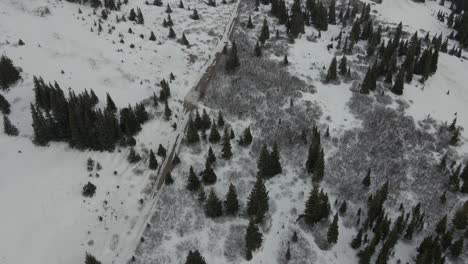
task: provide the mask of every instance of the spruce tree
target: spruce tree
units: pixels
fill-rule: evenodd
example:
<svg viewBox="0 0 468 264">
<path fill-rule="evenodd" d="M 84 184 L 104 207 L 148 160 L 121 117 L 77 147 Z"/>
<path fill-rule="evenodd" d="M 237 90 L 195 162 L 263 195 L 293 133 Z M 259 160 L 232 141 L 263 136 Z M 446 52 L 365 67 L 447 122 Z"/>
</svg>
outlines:
<svg viewBox="0 0 468 264">
<path fill-rule="evenodd" d="M 182 9 L 184 8 L 184 4 L 183 4 L 182 0 L 180 0 L 179 3 L 178 7 Z"/>
<path fill-rule="evenodd" d="M 85 264 L 101 264 L 101 262 L 97 260 L 94 256 L 88 253 L 86 253 L 85 258 Z"/>
<path fill-rule="evenodd" d="M 206 264 L 206 262 L 204 258 L 203 258 L 198 250 L 192 251 L 190 250 L 188 254 L 186 259 L 185 264 Z"/>
<path fill-rule="evenodd" d="M 236 215 L 239 210 L 239 204 L 237 194 L 234 185 L 230 184 L 228 192 L 226 196 L 225 205 L 226 214 L 228 215 L 232 215 L 232 216 Z"/>
<path fill-rule="evenodd" d="M 270 38 L 268 22 L 267 22 L 266 18 L 264 18 L 263 25 L 260 33 L 259 40 L 263 45 L 269 38 Z"/>
<path fill-rule="evenodd" d="M 220 141 L 221 137 L 218 131 L 217 127 L 216 122 L 212 122 L 209 138 L 209 142 L 212 143 L 218 143 Z"/>
<path fill-rule="evenodd" d="M 205 164 L 205 168 L 203 172 L 202 173 L 202 181 L 207 185 L 213 184 L 216 182 L 217 178 L 216 174 L 215 173 L 210 164 Z"/>
<path fill-rule="evenodd" d="M 189 174 L 187 183 L 186 188 L 188 190 L 193 192 L 194 191 L 198 190 L 200 187 L 200 182 L 194 171 L 193 167 L 191 165 L 190 167 Z"/>
<path fill-rule="evenodd" d="M 130 151 L 128 156 L 127 159 L 129 163 L 136 163 L 140 161 L 141 160 L 141 156 L 138 154 L 136 152 L 134 148 L 130 148 Z"/>
<path fill-rule="evenodd" d="M 156 170 L 158 166 L 158 162 L 153 151 L 151 150 L 150 149 L 149 162 L 149 169 L 154 170 Z"/>
<path fill-rule="evenodd" d="M 9 103 L 1 93 L 0 95 L 0 112 L 1 112 L 6 115 L 10 113 L 11 112 L 10 108 L 10 104 Z"/>
<path fill-rule="evenodd" d="M 369 187 L 371 183 L 371 179 L 370 177 L 371 173 L 371 169 L 368 169 L 368 171 L 366 175 L 363 179 L 362 181 L 362 185 L 367 188 Z"/>
<path fill-rule="evenodd" d="M 357 249 L 361 246 L 362 242 L 362 237 L 363 233 L 361 228 L 358 233 L 354 239 L 352 240 L 351 245 L 351 246 L 353 249 Z"/>
<path fill-rule="evenodd" d="M 210 129 L 211 125 L 211 120 L 205 109 L 203 109 L 203 113 L 201 119 L 201 129 L 205 130 Z"/>
<path fill-rule="evenodd" d="M 191 116 L 190 116 L 188 121 L 188 125 L 187 130 L 186 139 L 189 144 L 191 144 L 199 142 L 199 135 L 194 123 Z"/>
<path fill-rule="evenodd" d="M 255 46 L 254 53 L 256 57 L 261 57 L 262 53 L 261 48 L 258 41 L 257 41 Z"/>
<path fill-rule="evenodd" d="M 317 162 L 316 161 L 313 173 L 313 178 L 311 179 L 315 182 L 319 182 L 323 179 L 324 175 L 324 154 L 323 149 L 321 149 Z"/>
<path fill-rule="evenodd" d="M 216 157 L 211 147 L 210 145 L 206 161 L 206 163 L 211 165 L 216 162 Z"/>
<path fill-rule="evenodd" d="M 205 215 L 210 218 L 216 218 L 222 216 L 222 203 L 220 199 L 218 197 L 213 189 L 211 189 L 211 190 L 206 201 L 205 208 Z"/>
<path fill-rule="evenodd" d="M 337 61 L 336 57 L 334 57 L 331 62 L 330 66 L 329 66 L 325 81 L 328 83 L 337 79 Z"/>
<path fill-rule="evenodd" d="M 238 67 L 240 66 L 240 62 L 237 53 L 237 47 L 235 41 L 233 41 L 232 44 L 232 46 L 227 55 L 225 67 L 228 72 L 232 72 L 233 71 Z"/>
<path fill-rule="evenodd" d="M 136 15 L 137 17 L 135 10 L 132 8 L 130 11 L 128 19 L 131 21 L 136 21 Z"/>
<path fill-rule="evenodd" d="M 199 20 L 199 15 L 197 9 L 195 9 L 194 8 L 193 13 L 190 17 L 194 20 Z"/>
<path fill-rule="evenodd" d="M 116 113 L 117 109 L 117 108 L 114 102 L 108 92 L 106 95 L 107 102 L 106 107 L 106 111 L 108 111 L 112 113 Z"/>
<path fill-rule="evenodd" d="M 247 260 L 250 260 L 252 256 L 251 257 L 252 252 L 260 248 L 263 240 L 263 235 L 261 234 L 259 229 L 256 224 L 252 219 L 247 227 L 245 240 L 246 242 L 246 251 L 247 255 L 246 256 Z"/>
<path fill-rule="evenodd" d="M 223 116 L 221 112 L 218 113 L 217 123 L 218 127 L 223 127 L 225 123 Z"/>
<path fill-rule="evenodd" d="M 183 46 L 188 46 L 190 45 L 186 37 L 185 32 L 184 34 L 183 32 L 182 37 L 180 40 L 180 44 L 185 45 Z"/>
<path fill-rule="evenodd" d="M 285 54 L 283 59 L 283 63 L 284 65 L 288 65 L 289 63 L 288 59 L 286 54 Z"/>
<path fill-rule="evenodd" d="M 459 257 L 463 250 L 464 244 L 463 237 L 461 237 L 453 243 L 450 247 L 450 251 L 453 257 L 454 256 L 455 258 Z"/>
<path fill-rule="evenodd" d="M 266 145 L 263 145 L 258 158 L 257 161 L 257 169 L 258 167 L 257 176 L 266 179 L 270 178 L 272 175 L 272 167 L 271 158 Z"/>
<path fill-rule="evenodd" d="M 282 172 L 282 167 L 280 161 L 280 155 L 278 147 L 276 141 L 273 146 L 273 147 L 272 151 L 270 155 L 271 159 L 271 162 L 272 176 L 283 173 Z"/>
<path fill-rule="evenodd" d="M 232 156 L 233 154 L 231 149 L 230 136 L 229 131 L 227 127 L 225 127 L 224 132 L 222 146 L 222 158 L 229 160 Z"/>
<path fill-rule="evenodd" d="M 165 12 L 169 14 L 173 12 L 169 4 L 169 2 L 166 7 L 166 8 Z"/>
<path fill-rule="evenodd" d="M 247 26 L 246 27 L 250 29 L 254 28 L 254 27 L 250 14 L 249 16 L 249 20 L 248 18 Z"/>
<path fill-rule="evenodd" d="M 164 183 L 166 184 L 164 185 L 170 185 L 174 183 L 174 182 L 171 172 L 168 172 L 165 177 L 164 179 L 165 179 Z"/>
<path fill-rule="evenodd" d="M 167 121 L 169 121 L 172 114 L 172 110 L 170 109 L 168 104 L 168 100 L 166 100 L 165 103 L 164 115 L 164 119 Z"/>
<path fill-rule="evenodd" d="M 137 8 L 137 16 L 136 20 L 137 24 L 144 24 L 144 18 L 140 8 Z"/>
<path fill-rule="evenodd" d="M 166 157 L 166 152 L 167 152 L 165 148 L 160 144 L 159 144 L 157 152 L 157 155 L 164 158 Z"/>
<path fill-rule="evenodd" d="M 329 227 L 327 233 L 327 240 L 329 244 L 334 244 L 337 242 L 338 236 L 338 214 L 335 214 L 335 215 L 332 222 Z"/>
<path fill-rule="evenodd" d="M 323 191 L 319 191 L 315 187 L 311 192 L 307 200 L 305 205 L 305 209 L 304 213 L 305 223 L 309 225 L 309 226 L 313 226 L 320 221 L 325 218 L 329 216 L 330 207 L 327 194 L 323 193 Z"/>
<path fill-rule="evenodd" d="M 468 223 L 468 208 L 466 203 L 464 206 L 456 211 L 453 219 L 452 222 L 455 228 L 461 230 L 465 229 Z"/>
<path fill-rule="evenodd" d="M 340 59 L 339 70 L 339 74 L 341 75 L 345 75 L 347 72 L 347 59 L 345 55 L 344 54 L 341 60 Z"/>
<path fill-rule="evenodd" d="M 402 95 L 403 93 L 404 86 L 404 82 L 405 74 L 403 70 L 400 70 L 396 76 L 396 78 L 393 86 L 391 90 L 394 94 L 398 95 Z"/>
<path fill-rule="evenodd" d="M 250 129 L 250 126 L 244 130 L 243 135 L 242 135 L 240 140 L 239 143 L 241 146 L 246 146 L 250 145 L 253 139 L 252 136 Z"/>
<path fill-rule="evenodd" d="M 172 39 L 176 38 L 176 34 L 173 29 L 171 25 L 169 28 L 168 38 L 171 39 Z"/>
<path fill-rule="evenodd" d="M 17 128 L 13 125 L 7 115 L 3 115 L 3 119 L 4 129 L 5 134 L 11 136 L 18 136 L 19 132 Z"/>
<path fill-rule="evenodd" d="M 12 60 L 3 54 L 0 58 L 0 90 L 2 89 L 6 89 L 11 85 L 13 84 L 21 78 L 20 73 L 13 64 Z"/>
<path fill-rule="evenodd" d="M 269 199 L 268 192 L 261 177 L 257 177 L 256 182 L 248 198 L 247 209 L 247 214 L 252 217 L 256 223 L 262 223 L 264 219 L 265 215 L 269 209 Z"/>
</svg>

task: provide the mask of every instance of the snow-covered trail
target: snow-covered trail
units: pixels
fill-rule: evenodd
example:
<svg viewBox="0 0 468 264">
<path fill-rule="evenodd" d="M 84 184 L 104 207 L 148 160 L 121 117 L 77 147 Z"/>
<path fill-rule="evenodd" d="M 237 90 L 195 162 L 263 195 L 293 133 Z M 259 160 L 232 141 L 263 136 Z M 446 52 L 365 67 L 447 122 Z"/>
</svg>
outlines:
<svg viewBox="0 0 468 264">
<path fill-rule="evenodd" d="M 191 110 L 196 107 L 196 102 L 199 96 L 199 92 L 202 88 L 201 86 L 206 84 L 209 80 L 209 77 L 213 68 L 212 66 L 216 64 L 225 45 L 229 40 L 238 12 L 239 7 L 241 0 L 237 0 L 234 7 L 228 22 L 225 28 L 223 36 L 218 40 L 216 46 L 211 53 L 208 60 L 200 70 L 197 80 L 185 97 L 184 102 L 184 115 L 179 118 L 177 122 L 177 129 L 173 138 L 173 142 L 170 146 L 171 153 L 161 166 L 156 183 L 153 188 L 151 195 L 152 199 L 144 211 L 137 226 L 131 234 L 127 236 L 127 243 L 120 243 L 121 250 L 114 251 L 118 254 L 113 258 L 112 263 L 124 263 L 130 259 L 138 244 L 147 224 L 149 224 L 159 197 L 160 190 L 163 185 L 164 179 L 167 174 L 172 168 L 172 162 L 174 155 L 178 153 L 183 138 L 186 130 Z"/>
</svg>

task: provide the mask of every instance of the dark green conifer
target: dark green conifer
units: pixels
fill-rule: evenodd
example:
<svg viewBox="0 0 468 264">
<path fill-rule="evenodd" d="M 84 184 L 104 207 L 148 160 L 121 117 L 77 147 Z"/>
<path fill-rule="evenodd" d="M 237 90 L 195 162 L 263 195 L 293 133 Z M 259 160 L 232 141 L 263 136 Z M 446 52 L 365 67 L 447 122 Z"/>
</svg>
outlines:
<svg viewBox="0 0 468 264">
<path fill-rule="evenodd" d="M 149 162 L 149 168 L 152 170 L 156 170 L 158 166 L 158 162 L 153 151 L 151 150 L 150 149 Z"/>
<path fill-rule="evenodd" d="M 226 196 L 225 205 L 226 214 L 229 215 L 236 215 L 239 210 L 239 204 L 237 194 L 234 185 L 230 184 L 228 192 Z"/>
<path fill-rule="evenodd" d="M 205 215 L 210 218 L 216 218 L 222 216 L 222 202 L 218 197 L 213 189 L 211 189 L 211 190 L 206 201 L 205 208 Z"/>
<path fill-rule="evenodd" d="M 187 190 L 191 191 L 195 191 L 199 189 L 200 187 L 200 182 L 194 171 L 193 167 L 191 165 L 190 167 L 189 174 L 187 183 L 186 188 Z"/>
</svg>

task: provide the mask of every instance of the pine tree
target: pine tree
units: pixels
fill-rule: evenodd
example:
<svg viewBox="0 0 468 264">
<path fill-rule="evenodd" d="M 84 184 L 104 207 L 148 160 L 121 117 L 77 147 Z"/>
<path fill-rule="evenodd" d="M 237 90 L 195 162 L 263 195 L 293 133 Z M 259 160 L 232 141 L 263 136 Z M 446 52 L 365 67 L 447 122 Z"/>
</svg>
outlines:
<svg viewBox="0 0 468 264">
<path fill-rule="evenodd" d="M 291 239 L 292 242 L 294 243 L 298 242 L 298 236 L 296 231 L 295 230 Z"/>
<path fill-rule="evenodd" d="M 106 94 L 107 102 L 106 107 L 106 111 L 108 111 L 112 113 L 116 113 L 117 109 L 117 108 L 114 102 L 109 94 L 109 93 Z"/>
<path fill-rule="evenodd" d="M 249 20 L 248 18 L 247 26 L 246 27 L 250 29 L 253 29 L 254 27 L 250 14 L 249 16 Z"/>
<path fill-rule="evenodd" d="M 272 175 L 270 176 L 274 176 L 282 173 L 282 167 L 280 161 L 280 155 L 278 147 L 276 141 L 273 146 L 273 148 L 271 154 L 270 153 L 271 163 Z"/>
<path fill-rule="evenodd" d="M 189 172 L 188 180 L 187 182 L 186 189 L 190 191 L 195 191 L 199 189 L 200 187 L 200 182 L 194 171 L 193 167 L 191 165 Z"/>
<path fill-rule="evenodd" d="M 328 195 L 320 191 L 320 193 L 317 189 L 313 189 L 310 194 L 308 200 L 306 201 L 304 215 L 305 221 L 309 226 L 313 226 L 320 221 L 325 218 L 329 216 L 330 206 L 328 200 Z"/>
<path fill-rule="evenodd" d="M 285 254 L 285 258 L 288 262 L 291 258 L 291 256 L 289 244 L 287 250 Z"/>
<path fill-rule="evenodd" d="M 136 20 L 137 24 L 144 24 L 144 18 L 140 8 L 137 8 L 137 16 Z"/>
<path fill-rule="evenodd" d="M 347 59 L 345 55 L 343 55 L 342 59 L 340 61 L 339 70 L 339 74 L 341 75 L 345 75 L 347 72 Z"/>
<path fill-rule="evenodd" d="M 190 115 L 188 122 L 188 126 L 187 130 L 186 139 L 189 144 L 191 144 L 199 142 L 199 135 L 194 123 L 191 116 Z"/>
<path fill-rule="evenodd" d="M 263 44 L 270 38 L 268 22 L 267 21 L 265 17 L 263 23 L 259 38 L 259 41 Z"/>
<path fill-rule="evenodd" d="M 10 113 L 11 112 L 10 108 L 10 104 L 9 103 L 1 93 L 0 95 L 0 112 L 1 112 L 6 115 Z"/>
<path fill-rule="evenodd" d="M 357 249 L 361 246 L 362 242 L 362 233 L 363 235 L 362 229 L 360 229 L 356 237 L 352 240 L 351 245 L 351 246 L 353 249 Z"/>
<path fill-rule="evenodd" d="M 466 204 L 456 211 L 453 219 L 452 222 L 455 228 L 461 230 L 465 229 L 468 224 L 468 204 Z"/>
<path fill-rule="evenodd" d="M 237 53 L 237 47 L 235 42 L 233 40 L 232 45 L 232 46 L 227 56 L 226 61 L 225 67 L 228 72 L 232 72 L 233 71 L 238 67 L 240 66 L 240 62 Z"/>
<path fill-rule="evenodd" d="M 450 247 L 450 251 L 453 257 L 454 256 L 455 258 L 459 257 L 463 250 L 464 244 L 463 237 L 461 237 L 453 243 Z"/>
<path fill-rule="evenodd" d="M 222 203 L 220 199 L 218 197 L 213 189 L 211 189 L 210 193 L 206 201 L 205 208 L 205 215 L 210 218 L 216 218 L 222 216 Z"/>
<path fill-rule="evenodd" d="M 85 264 L 101 264 L 101 262 L 97 260 L 94 256 L 88 253 L 86 253 L 85 260 Z"/>
<path fill-rule="evenodd" d="M 17 128 L 13 125 L 7 115 L 3 115 L 3 119 L 4 129 L 5 134 L 11 136 L 18 136 L 19 132 Z"/>
<path fill-rule="evenodd" d="M 328 70 L 325 81 L 328 83 L 337 79 L 337 61 L 336 57 L 334 57 L 328 69 Z"/>
<path fill-rule="evenodd" d="M 338 214 L 335 214 L 333 221 L 330 225 L 327 232 L 327 240 L 329 244 L 334 244 L 337 242 L 338 236 Z"/>
<path fill-rule="evenodd" d="M 288 65 L 289 63 L 286 53 L 284 56 L 283 63 L 284 65 Z"/>
<path fill-rule="evenodd" d="M 313 173 L 316 166 L 314 165 L 316 164 L 320 154 L 321 144 L 320 134 L 318 131 L 317 127 L 314 126 L 313 129 L 312 133 L 312 137 L 308 152 L 308 157 L 305 166 L 308 173 Z"/>
<path fill-rule="evenodd" d="M 172 10 L 169 4 L 167 4 L 165 12 L 169 14 L 172 13 Z"/>
<path fill-rule="evenodd" d="M 261 57 L 262 53 L 261 48 L 258 41 L 257 41 L 255 46 L 254 53 L 256 57 Z"/>
<path fill-rule="evenodd" d="M 153 31 L 151 31 L 149 40 L 152 41 L 156 41 L 156 36 L 155 36 Z"/>
<path fill-rule="evenodd" d="M 192 251 L 190 250 L 188 254 L 186 259 L 185 264 L 206 264 L 206 262 L 204 258 L 203 258 L 198 250 Z"/>
<path fill-rule="evenodd" d="M 183 46 L 188 46 L 190 45 L 186 37 L 185 33 L 183 33 L 182 38 L 180 40 L 180 44 L 185 45 Z"/>
<path fill-rule="evenodd" d="M 212 122 L 210 133 L 209 140 L 210 143 L 218 143 L 220 141 L 221 137 L 218 131 L 217 127 L 216 122 Z"/>
<path fill-rule="evenodd" d="M 229 131 L 227 127 L 225 127 L 222 142 L 222 158 L 226 159 L 227 160 L 231 158 L 233 154 L 232 153 L 230 141 L 230 135 Z"/>
<path fill-rule="evenodd" d="M 221 112 L 219 112 L 218 115 L 217 123 L 218 127 L 223 127 L 225 123 L 223 116 Z"/>
<path fill-rule="evenodd" d="M 140 161 L 141 160 L 141 156 L 138 154 L 136 152 L 134 148 L 130 148 L 130 151 L 128 156 L 127 159 L 129 163 L 136 163 Z"/>
<path fill-rule="evenodd" d="M 226 214 L 229 215 L 236 215 L 239 210 L 239 204 L 237 194 L 234 185 L 230 184 L 228 192 L 226 196 L 225 206 Z"/>
<path fill-rule="evenodd" d="M 366 175 L 363 179 L 362 181 L 362 185 L 367 188 L 369 187 L 371 183 L 371 179 L 370 177 L 371 173 L 371 169 L 368 169 L 368 171 Z"/>
<path fill-rule="evenodd" d="M 206 163 L 211 165 L 216 162 L 216 157 L 211 147 L 210 145 L 207 157 Z"/>
<path fill-rule="evenodd" d="M 172 39 L 176 38 L 176 34 L 173 29 L 172 26 L 170 27 L 169 28 L 168 38 Z"/>
<path fill-rule="evenodd" d="M 266 179 L 270 178 L 272 175 L 272 160 L 269 153 L 266 145 L 263 145 L 262 150 L 261 148 L 260 154 L 257 160 L 257 169 L 258 167 L 257 177 L 260 177 Z"/>
<path fill-rule="evenodd" d="M 202 173 L 202 181 L 207 185 L 213 184 L 216 182 L 217 178 L 216 174 L 215 173 L 210 164 L 205 164 L 205 169 Z"/>
<path fill-rule="evenodd" d="M 269 209 L 269 201 L 268 192 L 261 177 L 257 177 L 256 182 L 248 198 L 247 209 L 247 214 L 252 217 L 256 223 L 262 223 L 264 219 L 265 215 Z"/>
<path fill-rule="evenodd" d="M 166 157 L 166 152 L 167 152 L 165 148 L 160 144 L 159 144 L 157 152 L 157 155 L 164 158 Z"/>
<path fill-rule="evenodd" d="M 173 176 L 172 178 L 171 172 L 168 172 L 165 177 L 165 182 L 164 180 L 165 185 L 170 185 L 174 183 Z"/>
<path fill-rule="evenodd" d="M 396 76 L 396 78 L 393 86 L 391 90 L 394 94 L 398 95 L 402 95 L 403 93 L 404 86 L 404 82 L 405 74 L 403 70 L 400 70 Z"/>
<path fill-rule="evenodd" d="M 183 4 L 182 0 L 180 0 L 179 3 L 178 7 L 182 9 L 184 8 L 184 4 Z"/>
<path fill-rule="evenodd" d="M 158 162 L 153 151 L 151 150 L 150 149 L 149 162 L 149 169 L 154 170 L 156 170 L 158 166 Z"/>
<path fill-rule="evenodd" d="M 323 149 L 321 149 L 317 162 L 316 161 L 313 173 L 313 178 L 311 179 L 315 182 L 319 182 L 323 179 L 324 175 L 324 154 Z"/>
<path fill-rule="evenodd" d="M 165 103 L 164 115 L 164 119 L 167 121 L 169 121 L 172 114 L 172 110 L 170 109 L 168 104 L 168 100 L 166 100 Z"/>
<path fill-rule="evenodd" d="M 136 21 L 136 17 L 137 17 L 135 10 L 132 8 L 130 11 L 128 19 L 131 21 Z"/>
<path fill-rule="evenodd" d="M 250 127 L 247 127 L 244 131 L 239 142 L 240 145 L 243 146 L 247 146 L 251 144 L 252 140 L 253 140 L 252 135 L 250 131 Z"/>
<path fill-rule="evenodd" d="M 199 20 L 199 15 L 197 9 L 195 9 L 194 8 L 193 13 L 190 17 L 194 20 Z"/>
<path fill-rule="evenodd" d="M 252 219 L 247 227 L 245 240 L 246 242 L 246 249 L 247 257 L 246 255 L 247 260 L 250 260 L 252 256 L 251 257 L 252 252 L 260 248 L 263 240 L 263 236 L 258 228 L 256 224 Z"/>
</svg>

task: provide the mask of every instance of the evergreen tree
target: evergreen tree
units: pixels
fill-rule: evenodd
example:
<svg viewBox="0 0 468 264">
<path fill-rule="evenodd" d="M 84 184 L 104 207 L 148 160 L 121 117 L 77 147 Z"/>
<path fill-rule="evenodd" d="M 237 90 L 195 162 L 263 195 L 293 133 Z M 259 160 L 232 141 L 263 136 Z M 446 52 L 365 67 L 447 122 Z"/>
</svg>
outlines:
<svg viewBox="0 0 468 264">
<path fill-rule="evenodd" d="M 132 8 L 130 11 L 128 19 L 131 21 L 136 21 L 136 17 L 137 17 L 135 10 Z"/>
<path fill-rule="evenodd" d="M 184 4 L 183 4 L 182 0 L 180 0 L 179 3 L 178 7 L 182 9 L 184 8 Z"/>
<path fill-rule="evenodd" d="M 20 73 L 13 64 L 12 60 L 3 54 L 0 58 L 0 90 L 5 90 L 10 87 L 9 86 L 13 84 L 21 78 Z"/>
<path fill-rule="evenodd" d="M 243 146 L 247 146 L 251 144 L 253 137 L 252 139 L 252 135 L 250 131 L 250 127 L 247 127 L 244 131 L 239 142 L 240 145 Z"/>
<path fill-rule="evenodd" d="M 166 157 L 166 152 L 167 152 L 165 148 L 160 144 L 159 144 L 157 152 L 157 155 L 164 158 Z"/>
<path fill-rule="evenodd" d="M 263 240 L 263 236 L 258 228 L 256 224 L 253 220 L 251 220 L 247 228 L 246 233 L 246 239 L 245 237 L 246 243 L 246 249 L 247 257 L 246 255 L 247 260 L 250 260 L 252 256 L 251 257 L 252 252 L 260 248 Z"/>
<path fill-rule="evenodd" d="M 156 170 L 158 166 L 158 162 L 153 151 L 151 150 L 150 149 L 149 162 L 149 169 L 154 170 Z"/>
<path fill-rule="evenodd" d="M 199 15 L 197 9 L 195 9 L 194 8 L 193 13 L 190 17 L 194 20 L 199 20 Z"/>
<path fill-rule="evenodd" d="M 165 103 L 164 115 L 164 119 L 167 121 L 169 121 L 172 114 L 172 110 L 170 109 L 168 104 L 168 100 L 166 100 Z"/>
<path fill-rule="evenodd" d="M 314 225 L 323 219 L 328 217 L 330 211 L 330 207 L 328 199 L 328 195 L 321 191 L 320 192 L 316 189 L 313 189 L 310 194 L 308 200 L 306 201 L 304 215 L 306 224 L 312 226 Z"/>
<path fill-rule="evenodd" d="M 194 171 L 193 167 L 191 165 L 189 172 L 188 180 L 187 184 L 186 189 L 190 191 L 195 191 L 199 189 L 200 187 L 200 182 Z"/>
<path fill-rule="evenodd" d="M 324 175 L 324 156 L 323 149 L 321 149 L 318 160 L 317 161 L 314 168 L 313 176 L 312 180 L 315 182 L 319 182 L 323 179 Z"/>
<path fill-rule="evenodd" d="M 276 141 L 273 146 L 273 147 L 272 151 L 270 155 L 271 159 L 271 164 L 272 176 L 283 173 L 282 172 L 282 167 L 280 161 L 280 155 L 278 147 Z"/>
<path fill-rule="evenodd" d="M 222 153 L 221 157 L 227 160 L 229 160 L 232 156 L 233 154 L 231 148 L 230 139 L 230 135 L 227 127 L 225 127 L 224 132 L 222 146 Z"/>
<path fill-rule="evenodd" d="M 320 155 L 321 145 L 320 133 L 318 131 L 317 127 L 314 126 L 312 132 L 312 137 L 308 152 L 308 157 L 305 165 L 307 173 L 313 173 L 316 166 L 314 165 L 316 164 L 318 160 Z"/>
<path fill-rule="evenodd" d="M 286 53 L 284 56 L 283 63 L 284 65 L 288 65 L 289 63 Z"/>
<path fill-rule="evenodd" d="M 139 24 L 144 24 L 144 18 L 140 8 L 137 8 L 137 14 L 136 23 Z"/>
<path fill-rule="evenodd" d="M 288 262 L 291 258 L 291 255 L 289 245 L 288 246 L 287 250 L 285 254 L 285 258 Z"/>
<path fill-rule="evenodd" d="M 328 70 L 325 81 L 328 83 L 337 79 L 337 61 L 336 57 L 334 57 L 328 69 Z"/>
<path fill-rule="evenodd" d="M 19 132 L 17 128 L 13 125 L 7 115 L 3 115 L 3 119 L 4 129 L 5 134 L 11 136 L 18 136 Z"/>
<path fill-rule="evenodd" d="M 340 59 L 339 70 L 339 74 L 341 75 L 345 75 L 347 72 L 347 59 L 345 55 L 344 54 L 341 60 Z"/>
<path fill-rule="evenodd" d="M 257 41 L 255 46 L 254 53 L 256 57 L 261 57 L 262 53 L 261 48 L 258 41 Z"/>
<path fill-rule="evenodd" d="M 106 94 L 107 102 L 106 107 L 106 111 L 108 111 L 112 113 L 116 113 L 117 109 L 117 108 L 114 102 L 109 94 L 109 93 Z"/>
<path fill-rule="evenodd" d="M 268 192 L 261 177 L 257 177 L 256 182 L 248 198 L 247 209 L 247 214 L 252 217 L 256 223 L 262 223 L 264 219 L 265 215 L 269 209 L 269 199 Z"/>
<path fill-rule="evenodd" d="M 217 178 L 216 174 L 215 173 L 210 164 L 205 164 L 205 169 L 202 173 L 202 181 L 207 185 L 213 184 L 216 182 Z"/>
<path fill-rule="evenodd" d="M 209 140 L 210 143 L 218 143 L 220 141 L 221 137 L 218 131 L 217 127 L 216 122 L 212 122 L 210 133 Z"/>
<path fill-rule="evenodd" d="M 259 40 L 263 45 L 269 38 L 270 38 L 268 22 L 267 22 L 266 18 L 264 18 L 263 25 L 260 33 Z"/>
<path fill-rule="evenodd" d="M 402 95 L 403 93 L 404 86 L 404 82 L 405 74 L 403 70 L 400 70 L 397 75 L 395 81 L 395 82 L 393 86 L 391 91 L 395 94 L 398 95 Z"/>
<path fill-rule="evenodd" d="M 190 250 L 188 254 L 186 259 L 185 264 L 206 264 L 206 262 L 204 258 L 203 258 L 198 250 L 192 251 Z"/>
<path fill-rule="evenodd" d="M 207 157 L 206 163 L 211 165 L 212 164 L 216 162 L 216 156 L 215 156 L 213 151 L 210 145 Z"/>
<path fill-rule="evenodd" d="M 170 27 L 169 28 L 168 38 L 172 39 L 176 38 L 176 34 L 173 29 L 172 26 Z"/>
<path fill-rule="evenodd" d="M 171 173 L 172 172 L 168 172 L 165 177 L 164 179 L 165 179 L 164 183 L 166 184 L 164 185 L 169 185 L 173 184 L 174 181 L 172 176 Z"/>
<path fill-rule="evenodd" d="M 335 0 L 332 0 L 329 5 L 328 18 L 328 23 L 334 25 L 336 24 L 336 13 L 335 8 L 336 4 Z"/>
<path fill-rule="evenodd" d="M 182 37 L 180 40 L 180 44 L 185 45 L 183 46 L 188 46 L 190 45 L 186 37 L 185 32 L 184 34 L 183 32 Z"/>
<path fill-rule="evenodd" d="M 165 12 L 169 14 L 173 12 L 169 4 L 167 4 Z"/>
<path fill-rule="evenodd" d="M 465 203 L 462 207 L 456 211 L 452 222 L 455 228 L 461 230 L 465 229 L 468 223 L 468 203 Z"/>
<path fill-rule="evenodd" d="M 136 163 L 140 161 L 141 160 L 141 156 L 138 154 L 136 152 L 134 148 L 130 148 L 130 151 L 128 156 L 127 159 L 129 163 Z"/>
<path fill-rule="evenodd" d="M 200 185 L 198 196 L 198 198 L 197 198 L 200 203 L 201 203 L 205 202 L 206 198 L 205 192 L 203 187 L 201 186 Z"/>
<path fill-rule="evenodd" d="M 267 179 L 273 176 L 272 160 L 269 152 L 266 145 L 263 145 L 262 150 L 261 148 L 260 154 L 257 160 L 257 167 L 258 169 L 257 176 L 262 178 Z"/>
<path fill-rule="evenodd" d="M 371 169 L 368 169 L 368 171 L 362 182 L 362 185 L 367 188 L 369 187 L 371 183 L 371 179 L 370 177 L 371 173 Z"/>
<path fill-rule="evenodd" d="M 86 253 L 85 260 L 85 264 L 101 264 L 101 262 L 97 260 L 94 256 L 88 253 Z"/>
<path fill-rule="evenodd" d="M 233 71 L 238 67 L 240 66 L 240 62 L 237 53 L 237 47 L 235 42 L 233 40 L 232 45 L 232 46 L 229 52 L 228 53 L 226 60 L 226 64 L 225 67 L 228 72 L 232 72 Z"/>
<path fill-rule="evenodd" d="M 356 237 L 352 240 L 351 245 L 351 246 L 353 249 L 357 249 L 361 246 L 362 242 L 362 233 L 363 235 L 362 229 L 360 229 Z"/>
<path fill-rule="evenodd" d="M 225 206 L 226 214 L 229 215 L 236 215 L 239 210 L 239 204 L 237 194 L 234 185 L 230 184 L 228 192 L 226 196 Z"/>
<path fill-rule="evenodd" d="M 222 203 L 221 201 L 216 194 L 212 188 L 210 192 L 206 201 L 205 208 L 205 213 L 207 217 L 212 218 L 216 218 L 222 216 Z"/>
<path fill-rule="evenodd" d="M 246 27 L 250 29 L 253 29 L 254 27 L 250 14 L 249 16 L 249 20 L 248 18 L 247 26 Z"/>
<path fill-rule="evenodd" d="M 197 143 L 199 140 L 199 135 L 194 123 L 191 116 L 190 116 L 188 121 L 188 125 L 187 130 L 186 139 L 189 144 Z"/>
<path fill-rule="evenodd" d="M 1 112 L 6 115 L 10 113 L 11 112 L 10 108 L 10 104 L 9 103 L 1 93 L 0 95 L 0 112 Z"/>
<path fill-rule="evenodd" d="M 337 242 L 338 236 L 338 214 L 335 214 L 334 218 L 328 229 L 327 234 L 327 240 L 329 244 L 334 244 Z"/>
<path fill-rule="evenodd" d="M 223 127 L 225 123 L 223 116 L 221 112 L 219 112 L 218 115 L 217 123 L 218 127 Z"/>
<path fill-rule="evenodd" d="M 450 251 L 452 255 L 453 256 L 457 258 L 458 257 L 459 257 L 463 250 L 464 243 L 463 238 L 464 237 L 461 237 L 453 243 L 450 247 Z"/>
</svg>

